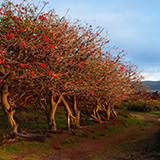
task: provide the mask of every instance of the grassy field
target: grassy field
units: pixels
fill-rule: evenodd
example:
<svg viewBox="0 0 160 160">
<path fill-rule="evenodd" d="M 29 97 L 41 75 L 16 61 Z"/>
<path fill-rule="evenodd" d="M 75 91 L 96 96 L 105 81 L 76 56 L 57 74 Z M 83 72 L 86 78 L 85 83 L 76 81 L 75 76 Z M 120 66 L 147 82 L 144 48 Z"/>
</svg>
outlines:
<svg viewBox="0 0 160 160">
<path fill-rule="evenodd" d="M 153 135 L 151 136 L 148 131 L 152 128 L 155 128 L 155 124 L 149 121 L 146 121 L 142 115 L 132 113 L 128 114 L 128 112 L 121 110 L 118 111 L 118 115 L 117 119 L 113 119 L 103 124 L 96 123 L 89 118 L 85 115 L 81 114 L 81 121 L 82 129 L 75 129 L 71 131 L 67 131 L 67 120 L 62 108 L 58 108 L 56 120 L 58 129 L 62 130 L 62 133 L 53 134 L 47 133 L 45 143 L 41 143 L 36 141 L 32 141 L 24 139 L 20 139 L 15 141 L 10 141 L 8 133 L 7 124 L 4 119 L 4 113 L 0 109 L 0 133 L 1 137 L 0 150 L 0 160 L 7 160 L 11 159 L 22 160 L 29 160 L 46 159 L 50 156 L 55 158 L 60 155 L 64 158 L 65 156 L 72 160 L 74 156 L 73 150 L 83 157 L 83 156 L 87 156 L 91 159 L 106 159 L 106 157 L 112 157 L 121 156 L 123 157 L 131 155 L 131 150 L 134 157 L 141 152 L 135 152 L 134 148 L 144 148 L 148 147 L 150 151 L 151 149 L 155 150 L 157 143 L 157 138 Z M 17 113 L 16 118 L 20 125 L 20 132 L 29 133 L 41 133 L 42 130 L 47 129 L 46 119 L 43 113 L 29 112 L 24 111 Z M 90 143 L 93 143 L 95 146 L 102 143 L 97 150 L 92 149 Z M 159 116 L 160 112 L 155 112 L 145 113 L 150 115 Z M 82 149 L 78 149 L 85 146 L 86 146 L 86 150 L 84 148 L 84 152 L 82 155 Z M 88 152 L 87 149 L 91 147 L 91 148 Z M 144 134 L 146 130 L 146 134 Z M 152 144 L 151 142 L 152 137 Z"/>
</svg>

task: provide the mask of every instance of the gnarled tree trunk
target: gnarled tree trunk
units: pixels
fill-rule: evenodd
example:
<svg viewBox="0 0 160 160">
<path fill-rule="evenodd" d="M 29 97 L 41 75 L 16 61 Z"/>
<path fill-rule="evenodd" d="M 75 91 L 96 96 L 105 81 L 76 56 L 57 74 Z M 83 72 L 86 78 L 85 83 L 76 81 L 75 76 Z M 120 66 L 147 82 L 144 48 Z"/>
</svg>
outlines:
<svg viewBox="0 0 160 160">
<path fill-rule="evenodd" d="M 75 122 L 76 126 L 74 126 L 79 128 L 80 126 L 80 112 L 77 108 L 77 104 L 76 95 L 74 95 L 74 108 L 75 118 L 76 116 Z"/>
<path fill-rule="evenodd" d="M 109 102 L 106 109 L 107 119 L 108 120 L 110 120 L 111 108 L 111 106 Z"/>
<path fill-rule="evenodd" d="M 55 115 L 58 105 L 61 101 L 62 95 L 60 96 L 57 102 L 55 100 L 56 96 L 52 90 L 51 95 L 50 99 L 51 97 L 50 102 L 50 111 L 48 116 L 50 117 L 48 117 L 49 123 L 48 121 L 49 127 L 49 129 L 53 130 L 57 130 L 56 125 L 55 119 Z"/>
<path fill-rule="evenodd" d="M 8 101 L 8 95 L 9 95 L 8 91 L 8 87 L 5 83 L 2 88 L 1 99 L 2 103 L 2 107 L 5 113 L 7 118 L 7 122 L 9 127 L 9 130 L 12 131 L 17 132 L 18 126 L 18 125 L 14 119 L 13 114 L 14 116 L 15 110 L 13 110 Z"/>
<path fill-rule="evenodd" d="M 47 109 L 47 103 L 45 106 L 40 99 L 39 102 L 39 103 L 42 108 L 44 111 L 47 118 L 49 129 L 52 130 L 56 131 L 57 130 L 56 125 L 55 119 L 55 115 L 58 105 L 61 101 L 62 96 L 61 95 L 56 103 L 56 96 L 53 91 L 51 91 L 50 98 L 50 108 L 48 112 Z"/>
<path fill-rule="evenodd" d="M 65 109 L 67 113 L 68 125 L 68 130 L 70 130 L 71 126 L 72 125 L 78 127 L 79 125 L 78 123 L 77 125 L 76 117 L 74 117 L 70 108 L 67 102 L 62 95 L 62 101 L 64 105 Z"/>
</svg>

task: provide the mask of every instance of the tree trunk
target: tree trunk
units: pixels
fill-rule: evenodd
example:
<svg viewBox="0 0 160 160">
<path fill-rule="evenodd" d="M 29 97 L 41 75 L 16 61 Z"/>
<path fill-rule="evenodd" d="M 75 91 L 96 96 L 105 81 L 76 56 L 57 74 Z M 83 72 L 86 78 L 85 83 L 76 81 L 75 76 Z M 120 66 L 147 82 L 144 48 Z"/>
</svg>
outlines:
<svg viewBox="0 0 160 160">
<path fill-rule="evenodd" d="M 76 126 L 74 126 L 79 128 L 80 126 L 80 112 L 77 108 L 77 102 L 75 94 L 74 97 L 74 112 L 76 117 L 75 122 Z"/>
<path fill-rule="evenodd" d="M 116 111 L 112 108 L 112 112 L 115 117 L 117 117 L 117 115 Z"/>
<path fill-rule="evenodd" d="M 107 110 L 106 114 L 107 112 L 107 120 L 110 120 L 110 115 L 111 107 L 109 103 L 106 110 Z"/>
<path fill-rule="evenodd" d="M 66 100 L 65 100 L 63 96 L 62 97 L 62 101 L 64 105 L 65 109 L 67 113 L 68 125 L 68 130 L 70 130 L 71 124 L 75 126 L 77 126 L 76 121 L 76 119 L 73 115 Z"/>
<path fill-rule="evenodd" d="M 2 107 L 5 112 L 6 115 L 9 128 L 10 132 L 11 131 L 17 132 L 18 126 L 18 125 L 15 121 L 13 116 L 15 112 L 16 111 L 11 109 L 13 108 L 9 105 L 8 100 L 8 94 L 9 96 L 8 90 L 8 86 L 6 85 L 4 85 L 2 89 L 1 98 L 2 103 Z"/>
<path fill-rule="evenodd" d="M 18 133 L 13 131 L 10 133 L 17 137 L 28 138 L 29 139 L 33 139 L 39 142 L 40 142 L 44 143 L 45 141 L 45 136 L 44 135 L 34 134 L 26 134 Z"/>
<path fill-rule="evenodd" d="M 51 96 L 50 99 L 51 97 L 50 102 L 50 111 L 48 115 L 49 117 L 48 116 L 48 121 L 49 129 L 54 130 L 54 131 L 57 130 L 56 125 L 55 119 L 55 115 L 58 105 L 61 101 L 62 95 L 60 96 L 57 102 L 55 102 L 55 96 L 57 95 L 54 95 L 54 92 L 51 92 Z"/>
</svg>

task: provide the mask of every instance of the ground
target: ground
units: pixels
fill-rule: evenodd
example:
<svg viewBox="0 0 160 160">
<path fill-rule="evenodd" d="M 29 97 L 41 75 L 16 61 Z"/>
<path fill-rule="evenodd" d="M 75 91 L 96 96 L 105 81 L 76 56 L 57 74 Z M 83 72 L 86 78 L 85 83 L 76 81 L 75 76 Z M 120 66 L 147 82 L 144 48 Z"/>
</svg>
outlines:
<svg viewBox="0 0 160 160">
<path fill-rule="evenodd" d="M 71 148 L 70 147 L 70 151 L 66 150 L 60 150 L 58 153 L 54 154 L 47 154 L 49 155 L 43 157 L 42 159 L 53 159 L 58 160 L 62 159 L 69 160 L 76 160 L 74 159 L 81 160 L 93 160 L 91 159 L 98 160 L 98 159 L 105 160 L 107 159 L 110 160 L 114 159 L 119 160 L 143 160 L 141 159 L 149 160 L 156 159 L 156 155 L 155 157 L 153 150 L 152 152 L 148 152 L 147 148 L 145 148 L 148 144 L 147 143 L 143 141 L 142 134 L 149 137 L 148 142 L 149 144 L 151 140 L 155 135 L 154 134 L 158 129 L 157 125 L 158 121 L 157 117 L 155 117 L 141 113 L 136 113 L 136 112 L 133 114 L 140 115 L 146 120 L 146 126 L 147 122 L 153 123 L 154 124 L 144 130 L 142 126 L 142 128 L 139 132 L 135 131 L 135 126 L 131 127 L 130 129 L 125 132 L 108 137 L 108 138 L 104 137 L 106 135 L 101 135 L 102 137 L 89 139 L 85 141 L 80 142 L 78 146 Z M 122 146 L 121 151 L 119 150 L 121 145 Z M 127 146 L 129 146 L 128 148 L 127 150 Z"/>
<path fill-rule="evenodd" d="M 158 118 L 154 116 L 142 113 L 132 112 L 130 116 L 124 115 L 117 119 L 113 119 L 107 123 L 101 124 L 90 122 L 91 123 L 81 129 L 78 129 L 70 131 L 63 131 L 62 133 L 54 134 L 47 134 L 45 143 L 34 142 L 30 141 L 22 140 L 8 144 L 2 145 L 4 149 L 0 148 L 0 159 L 14 159 L 25 160 L 29 159 L 50 160 L 144 160 L 153 160 L 160 159 L 160 157 L 158 157 L 156 145 L 157 143 L 157 136 L 155 133 L 159 130 L 158 122 Z M 9 152 L 5 151 L 6 149 L 11 151 Z M 18 151 L 20 147 L 22 151 Z"/>
</svg>

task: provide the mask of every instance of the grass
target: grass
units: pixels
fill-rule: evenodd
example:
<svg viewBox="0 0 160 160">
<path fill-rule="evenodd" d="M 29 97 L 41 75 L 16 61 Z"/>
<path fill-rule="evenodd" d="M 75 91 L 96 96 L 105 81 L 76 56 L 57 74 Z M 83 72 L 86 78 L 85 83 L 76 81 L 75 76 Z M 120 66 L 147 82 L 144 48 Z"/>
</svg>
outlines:
<svg viewBox="0 0 160 160">
<path fill-rule="evenodd" d="M 32 159 L 36 159 L 50 153 L 56 153 L 60 150 L 72 150 L 72 147 L 78 146 L 80 142 L 93 139 L 94 138 L 108 138 L 118 134 L 127 132 L 132 131 L 136 133 L 148 128 L 154 125 L 150 123 L 146 123 L 142 116 L 135 114 L 126 115 L 123 111 L 118 115 L 117 119 L 113 119 L 105 124 L 100 124 L 90 120 L 86 115 L 81 114 L 82 121 L 85 125 L 85 128 L 82 130 L 76 129 L 72 131 L 66 131 L 67 125 L 67 119 L 63 108 L 59 107 L 57 111 L 56 116 L 57 128 L 62 128 L 60 129 L 66 130 L 61 134 L 56 134 L 50 135 L 46 139 L 45 143 L 40 143 L 35 141 L 21 140 L 17 141 L 13 143 L 10 142 L 1 144 L 0 147 L 0 160 L 19 159 L 25 159 L 23 160 Z M 20 125 L 20 131 L 31 132 L 36 133 L 43 129 L 47 129 L 46 118 L 42 111 L 38 113 L 34 112 L 22 112 L 16 113 L 17 120 Z M 7 125 L 6 121 L 4 119 L 4 114 L 0 108 L 0 134 L 5 136 L 9 129 L 6 129 Z M 127 144 L 120 144 L 116 147 L 108 148 L 107 151 L 114 152 L 120 152 L 126 149 L 134 146 Z M 139 137 L 141 141 L 142 140 L 148 139 L 148 135 L 144 135 Z M 160 116 L 160 112 L 151 112 L 150 115 Z M 97 159 L 101 156 L 96 155 Z M 91 153 L 91 158 L 93 154 L 95 153 Z"/>
<path fill-rule="evenodd" d="M 146 114 L 160 118 L 160 111 L 150 111 L 152 112 L 147 112 Z"/>
</svg>

